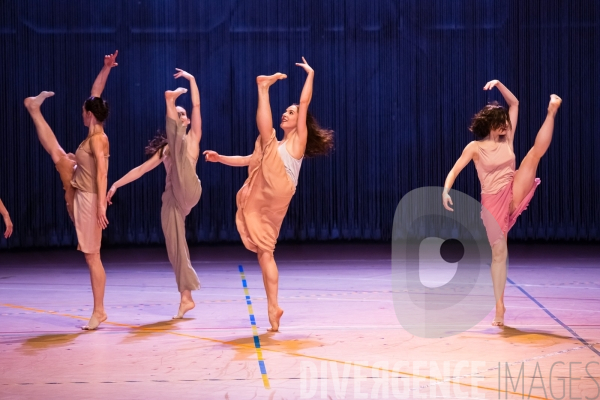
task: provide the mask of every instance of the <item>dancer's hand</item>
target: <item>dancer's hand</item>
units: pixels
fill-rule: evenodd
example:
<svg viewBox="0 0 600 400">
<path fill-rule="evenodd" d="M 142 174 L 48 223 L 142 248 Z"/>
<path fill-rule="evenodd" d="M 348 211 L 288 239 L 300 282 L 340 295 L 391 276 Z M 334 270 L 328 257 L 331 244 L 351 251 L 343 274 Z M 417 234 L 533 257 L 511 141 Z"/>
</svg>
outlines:
<svg viewBox="0 0 600 400">
<path fill-rule="evenodd" d="M 177 68 L 175 68 L 178 72 L 174 74 L 174 78 L 178 78 L 182 77 L 188 80 L 192 80 L 195 79 L 194 76 L 187 72 L 181 69 Z"/>
<path fill-rule="evenodd" d="M 219 159 L 220 155 L 216 152 L 211 150 L 207 150 L 203 152 L 203 155 L 205 155 L 205 160 L 208 162 L 219 162 Z"/>
<path fill-rule="evenodd" d="M 453 205 L 452 199 L 446 191 L 444 191 L 442 195 L 443 205 L 446 210 L 451 211 L 455 211 L 447 204 Z"/>
<path fill-rule="evenodd" d="M 106 205 L 102 204 L 99 204 L 97 208 L 97 220 L 98 224 L 102 229 L 106 229 L 106 228 L 109 223 L 106 216 Z"/>
<path fill-rule="evenodd" d="M 106 200 L 108 205 L 112 205 L 111 199 L 112 197 L 116 192 L 117 189 L 113 184 L 107 193 L 106 196 Z"/>
<path fill-rule="evenodd" d="M 294 65 L 302 67 L 308 74 L 314 73 L 314 71 L 309 65 L 305 59 L 306 58 L 302 57 L 303 63 L 297 63 Z"/>
<path fill-rule="evenodd" d="M 7 214 L 3 216 L 4 222 L 6 226 L 6 229 L 4 235 L 5 238 L 9 238 L 12 234 L 13 230 L 13 225 L 9 215 Z"/>
<path fill-rule="evenodd" d="M 492 80 L 488 82 L 487 82 L 483 89 L 484 90 L 490 90 L 497 86 L 500 83 L 499 80 Z"/>
<path fill-rule="evenodd" d="M 116 50 L 114 54 L 106 55 L 105 54 L 104 61 L 104 66 L 110 67 L 110 68 L 118 66 L 118 63 L 115 62 L 116 58 L 118 54 L 118 50 Z"/>
</svg>

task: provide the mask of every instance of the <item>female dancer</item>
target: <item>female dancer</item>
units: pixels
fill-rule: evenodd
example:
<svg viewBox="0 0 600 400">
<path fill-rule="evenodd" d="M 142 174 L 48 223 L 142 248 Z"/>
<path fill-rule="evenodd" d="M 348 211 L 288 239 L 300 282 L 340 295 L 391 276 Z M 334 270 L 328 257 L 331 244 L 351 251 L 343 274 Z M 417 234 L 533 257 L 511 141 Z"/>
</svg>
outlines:
<svg viewBox="0 0 600 400">
<path fill-rule="evenodd" d="M 4 236 L 7 240 L 12 234 L 13 229 L 13 225 L 8 211 L 4 205 L 1 199 L 0 200 L 0 215 L 2 215 L 6 228 L 4 235 Z"/>
<path fill-rule="evenodd" d="M 119 64 L 115 62 L 118 52 L 104 57 L 104 66 L 93 84 L 91 95 L 83 104 L 82 115 L 84 125 L 89 128 L 87 137 L 79 146 L 75 155 L 66 153 L 59 144 L 56 137 L 41 113 L 40 107 L 46 98 L 53 96 L 54 92 L 41 92 L 38 96 L 25 99 L 24 103 L 34 122 L 40 142 L 46 151 L 50 154 L 63 183 L 68 212 L 75 225 L 78 241 L 78 250 L 82 251 L 89 267 L 94 301 L 94 309 L 88 324 L 81 328 L 85 330 L 95 330 L 107 317 L 103 304 L 106 276 L 100 257 L 100 252 L 102 231 L 107 226 L 105 193 L 106 195 L 109 148 L 109 144 L 103 125 L 109 113 L 108 104 L 100 97 L 111 69 Z"/>
<path fill-rule="evenodd" d="M 117 189 L 139 178 L 163 162 L 166 170 L 166 185 L 162 198 L 161 221 L 169 259 L 175 272 L 176 280 L 181 297 L 178 313 L 172 318 L 176 319 L 183 318 L 184 314 L 194 308 L 195 304 L 192 298 L 191 290 L 198 290 L 200 286 L 198 277 L 191 264 L 185 233 L 185 218 L 199 201 L 202 189 L 196 171 L 196 164 L 199 157 L 199 146 L 202 134 L 201 128 L 200 95 L 194 76 L 180 69 L 176 69 L 175 78 L 184 77 L 190 81 L 193 108 L 191 120 L 187 116 L 185 109 L 175 105 L 176 98 L 188 90 L 183 88 L 165 92 L 167 110 L 166 135 L 159 135 L 152 140 L 146 149 L 146 154 L 151 157 L 143 164 L 133 169 L 112 185 L 107 195 L 108 204 L 112 204 L 111 199 Z M 186 133 L 187 125 L 191 125 L 190 132 Z"/>
<path fill-rule="evenodd" d="M 519 169 L 515 171 L 515 155 L 513 149 L 513 142 L 518 116 L 518 100 L 499 80 L 493 80 L 484 85 L 484 90 L 490 90 L 496 86 L 509 106 L 508 111 L 495 102 L 486 106 L 473 117 L 470 129 L 477 139 L 468 144 L 447 177 L 442 195 L 443 205 L 447 210 L 452 211 L 452 201 L 448 193 L 460 171 L 473 159 L 482 188 L 481 197 L 482 206 L 489 212 L 482 212 L 482 217 L 492 249 L 491 271 L 496 303 L 496 313 L 492 326 L 503 326 L 505 310 L 504 301 L 504 292 L 507 274 L 506 265 L 507 253 L 507 233 L 516 222 L 517 217 L 526 209 L 540 181 L 536 176 L 537 167 L 541 158 L 546 152 L 552 140 L 555 116 L 562 101 L 557 95 L 551 95 L 546 118 L 536 137 L 534 145 L 523 160 Z"/>
<path fill-rule="evenodd" d="M 269 76 L 257 76 L 258 94 L 258 107 L 256 119 L 260 135 L 256 141 L 253 154 L 248 156 L 222 156 L 213 151 L 205 151 L 206 161 L 217 162 L 232 166 L 249 166 L 249 176 L 236 197 L 238 209 L 236 216 L 237 227 L 246 248 L 256 253 L 261 268 L 268 301 L 268 314 L 271 327 L 270 331 L 277 332 L 283 311 L 278 304 L 278 271 L 273 254 L 281 225 L 296 187 L 299 172 L 303 157 L 309 157 L 328 154 L 333 145 L 332 131 L 322 129 L 307 110 L 312 96 L 314 72 L 303 57 L 304 63 L 296 63 L 308 73 L 302 92 L 299 105 L 294 104 L 288 107 L 282 116 L 280 126 L 284 132 L 283 141 L 277 142 L 269 100 L 269 89 L 277 80 L 286 79 L 286 75 L 279 73 Z"/>
</svg>

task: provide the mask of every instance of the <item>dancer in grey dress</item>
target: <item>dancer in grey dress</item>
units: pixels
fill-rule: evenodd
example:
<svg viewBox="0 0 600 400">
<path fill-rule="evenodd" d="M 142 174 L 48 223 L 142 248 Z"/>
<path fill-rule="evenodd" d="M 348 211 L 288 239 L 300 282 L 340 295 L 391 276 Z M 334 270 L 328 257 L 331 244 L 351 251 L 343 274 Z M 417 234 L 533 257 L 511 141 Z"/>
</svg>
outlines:
<svg viewBox="0 0 600 400">
<path fill-rule="evenodd" d="M 137 179 L 163 162 L 167 172 L 165 190 L 162 196 L 161 221 L 169 259 L 175 273 L 176 280 L 181 297 L 178 313 L 172 318 L 183 318 L 184 314 L 195 307 L 191 292 L 200 288 L 199 279 L 191 264 L 185 233 L 185 218 L 199 201 L 202 189 L 196 171 L 196 165 L 200 152 L 199 145 L 202 133 L 201 128 L 200 97 L 194 76 L 178 68 L 174 78 L 184 77 L 190 81 L 193 108 L 191 118 L 188 118 L 186 111 L 181 107 L 176 107 L 175 101 L 179 95 L 186 93 L 187 89 L 181 88 L 165 92 L 167 109 L 166 124 L 166 135 L 159 135 L 152 140 L 146 149 L 146 154 L 151 156 L 145 163 L 133 169 L 112 185 L 107 194 L 108 203 L 112 204 L 111 199 L 117 189 Z M 191 125 L 191 129 L 186 133 L 187 125 Z"/>
</svg>

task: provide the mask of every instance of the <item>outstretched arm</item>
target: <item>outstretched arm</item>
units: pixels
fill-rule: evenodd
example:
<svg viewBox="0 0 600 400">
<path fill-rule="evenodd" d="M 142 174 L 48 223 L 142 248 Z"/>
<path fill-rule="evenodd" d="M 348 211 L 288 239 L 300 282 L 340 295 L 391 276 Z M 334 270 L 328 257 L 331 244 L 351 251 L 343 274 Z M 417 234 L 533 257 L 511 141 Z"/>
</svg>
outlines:
<svg viewBox="0 0 600 400">
<path fill-rule="evenodd" d="M 206 162 L 218 162 L 227 165 L 237 167 L 249 166 L 251 155 L 245 156 L 224 156 L 220 155 L 216 152 L 211 150 L 207 150 L 203 152 Z"/>
<path fill-rule="evenodd" d="M 191 124 L 190 133 L 195 142 L 199 144 L 202 136 L 201 123 L 200 101 L 200 97 L 198 87 L 194 76 L 183 70 L 176 68 L 178 72 L 173 76 L 176 78 L 184 77 L 190 82 L 190 86 L 192 105 Z"/>
<path fill-rule="evenodd" d="M 494 86 L 498 89 L 507 103 L 509 107 L 508 111 L 512 129 L 507 133 L 510 143 L 512 143 L 516 129 L 518 118 L 518 110 L 519 102 L 515 95 L 498 80 L 493 80 L 486 83 L 483 90 L 491 90 Z"/>
<path fill-rule="evenodd" d="M 110 70 L 118 65 L 115 61 L 118 54 L 118 50 L 116 50 L 114 54 L 105 55 L 104 60 L 104 65 L 102 69 L 96 79 L 91 90 L 91 96 L 96 97 L 100 97 L 104 89 Z"/>
<path fill-rule="evenodd" d="M 314 70 L 309 66 L 304 57 L 302 57 L 304 63 L 296 63 L 296 65 L 302 67 L 307 72 L 307 76 L 301 95 L 298 109 L 297 130 L 298 140 L 294 143 L 292 151 L 296 154 L 291 154 L 296 158 L 301 158 L 304 154 L 306 146 L 308 133 L 307 124 L 307 119 L 308 107 L 312 98 L 314 75 Z"/>
<path fill-rule="evenodd" d="M 452 201 L 448 193 L 454 182 L 456 178 L 459 174 L 469 162 L 473 159 L 473 155 L 475 150 L 474 146 L 478 145 L 474 142 L 470 142 L 465 148 L 461 156 L 457 161 L 447 176 L 444 186 L 443 195 L 442 193 L 443 206 L 450 211 L 454 210 L 448 206 L 453 205 Z"/>
<path fill-rule="evenodd" d="M 90 147 L 95 160 L 97 175 L 96 177 L 98 202 L 97 211 L 97 220 L 99 225 L 104 229 L 107 227 L 108 223 L 106 216 L 106 200 L 107 178 L 107 164 L 106 157 L 109 153 L 109 144 L 106 134 L 95 135 L 90 138 Z"/>
<path fill-rule="evenodd" d="M 138 179 L 146 173 L 161 164 L 163 160 L 160 156 L 160 151 L 157 151 L 154 155 L 145 162 L 137 167 L 136 167 L 131 170 L 125 175 L 120 179 L 114 183 L 109 190 L 106 196 L 106 200 L 109 205 L 112 204 L 111 200 L 117 189 L 121 187 Z"/>
<path fill-rule="evenodd" d="M 6 226 L 6 229 L 4 235 L 5 238 L 9 238 L 12 234 L 13 230 L 13 225 L 8 211 L 4 205 L 1 199 L 0 200 L 0 215 L 2 215 L 4 221 Z"/>
</svg>

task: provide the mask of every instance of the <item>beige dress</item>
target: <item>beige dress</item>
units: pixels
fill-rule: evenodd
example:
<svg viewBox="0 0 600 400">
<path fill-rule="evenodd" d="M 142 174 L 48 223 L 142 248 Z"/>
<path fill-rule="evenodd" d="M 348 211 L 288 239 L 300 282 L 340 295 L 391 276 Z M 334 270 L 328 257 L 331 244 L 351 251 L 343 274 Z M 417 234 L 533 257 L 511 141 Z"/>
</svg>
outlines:
<svg viewBox="0 0 600 400">
<path fill-rule="evenodd" d="M 166 169 L 166 181 L 165 190 L 162 196 L 161 223 L 169 259 L 174 271 L 179 291 L 190 290 L 196 290 L 200 288 L 200 283 L 197 275 L 191 264 L 185 229 L 185 218 L 199 201 L 202 191 L 201 184 L 196 173 L 196 166 L 188 157 L 186 127 L 182 125 L 180 121 L 175 121 L 167 117 L 166 130 L 168 145 L 168 150 L 164 156 L 163 163 Z"/>
<path fill-rule="evenodd" d="M 86 254 L 96 254 L 100 252 L 102 233 L 102 229 L 98 223 L 97 209 L 98 205 L 97 182 L 97 172 L 96 161 L 90 147 L 90 136 L 81 143 L 76 152 L 75 156 L 77 165 L 71 182 L 71 186 L 76 189 L 74 194 L 73 209 L 73 222 L 74 220 L 78 241 L 78 249 Z M 106 168 L 108 172 L 108 155 L 105 156 Z"/>
</svg>

